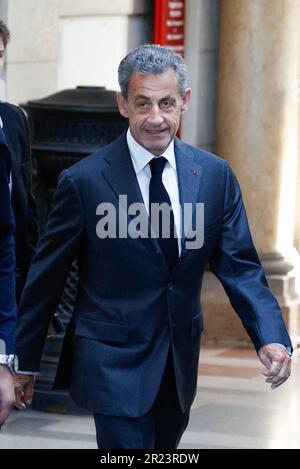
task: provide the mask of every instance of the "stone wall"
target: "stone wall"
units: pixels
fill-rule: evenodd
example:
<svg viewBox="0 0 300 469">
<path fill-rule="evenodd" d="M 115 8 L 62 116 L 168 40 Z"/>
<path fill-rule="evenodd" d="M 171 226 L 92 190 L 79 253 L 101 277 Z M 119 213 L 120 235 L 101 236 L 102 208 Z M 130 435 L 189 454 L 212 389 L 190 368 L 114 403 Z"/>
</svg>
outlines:
<svg viewBox="0 0 300 469">
<path fill-rule="evenodd" d="M 78 85 L 90 85 L 105 86 L 111 89 L 117 89 L 117 66 L 122 57 L 132 48 L 141 43 L 151 41 L 152 31 L 153 1 L 143 0 L 22 0 L 9 0 L 3 6 L 3 16 L 12 32 L 12 39 L 7 51 L 6 73 L 7 83 L 7 101 L 18 103 L 31 99 L 38 99 L 61 89 Z"/>
</svg>

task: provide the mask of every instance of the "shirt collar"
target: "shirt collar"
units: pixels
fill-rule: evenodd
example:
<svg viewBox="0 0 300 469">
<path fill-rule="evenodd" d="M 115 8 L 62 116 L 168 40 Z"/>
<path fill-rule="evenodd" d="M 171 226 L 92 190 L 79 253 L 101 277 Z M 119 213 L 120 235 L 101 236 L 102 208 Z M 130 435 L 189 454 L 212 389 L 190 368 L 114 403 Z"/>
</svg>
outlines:
<svg viewBox="0 0 300 469">
<path fill-rule="evenodd" d="M 134 168 L 136 174 L 145 168 L 145 167 L 155 156 L 139 144 L 133 137 L 130 131 L 130 128 L 128 128 L 127 135 L 127 142 Z M 176 171 L 176 163 L 174 149 L 174 140 L 172 140 L 167 148 L 161 156 L 164 156 L 175 171 Z"/>
</svg>

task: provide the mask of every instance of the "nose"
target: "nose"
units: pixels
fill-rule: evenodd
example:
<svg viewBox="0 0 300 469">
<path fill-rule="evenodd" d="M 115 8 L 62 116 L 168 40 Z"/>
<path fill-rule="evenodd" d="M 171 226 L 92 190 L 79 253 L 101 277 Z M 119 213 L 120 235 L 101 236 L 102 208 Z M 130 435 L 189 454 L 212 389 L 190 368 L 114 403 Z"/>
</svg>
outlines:
<svg viewBox="0 0 300 469">
<path fill-rule="evenodd" d="M 161 125 L 164 121 L 160 107 L 157 105 L 156 105 L 152 107 L 148 117 L 147 120 L 148 123 L 154 126 L 158 126 Z"/>
</svg>

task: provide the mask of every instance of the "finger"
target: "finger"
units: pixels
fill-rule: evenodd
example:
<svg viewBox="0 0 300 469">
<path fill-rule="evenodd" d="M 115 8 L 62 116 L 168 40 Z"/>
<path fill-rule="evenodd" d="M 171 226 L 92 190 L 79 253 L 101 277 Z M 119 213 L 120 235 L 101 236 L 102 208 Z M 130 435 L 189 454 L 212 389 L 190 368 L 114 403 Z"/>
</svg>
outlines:
<svg viewBox="0 0 300 469">
<path fill-rule="evenodd" d="M 280 369 L 276 368 L 274 373 L 270 370 L 262 374 L 268 378 L 274 378 L 278 377 L 279 379 L 283 378 L 287 378 L 286 379 L 290 376 L 291 372 L 291 361 L 289 357 L 287 357 L 284 361 Z"/>
<path fill-rule="evenodd" d="M 267 383 L 274 384 L 272 383 L 279 381 L 277 380 L 281 380 L 277 378 L 279 377 L 271 377 L 273 378 L 269 378 L 264 381 Z"/>
<path fill-rule="evenodd" d="M 263 365 L 268 369 L 271 367 L 272 362 L 268 356 L 264 353 L 259 353 L 259 355 L 258 356 Z"/>
<path fill-rule="evenodd" d="M 274 389 L 278 387 L 284 383 L 287 379 L 288 378 L 283 378 L 285 379 L 282 379 L 278 382 L 277 383 L 273 383 L 271 386 L 271 389 Z"/>
<path fill-rule="evenodd" d="M 281 378 L 277 376 L 275 377 L 266 379 L 265 382 L 272 384 L 273 387 L 273 384 L 276 388 L 279 382 L 281 384 L 288 379 L 288 376 Z"/>
<path fill-rule="evenodd" d="M 279 373 L 282 367 L 282 361 L 276 360 L 275 359 L 272 363 L 270 370 L 269 369 L 270 373 L 274 376 L 277 376 Z"/>
<path fill-rule="evenodd" d="M 33 381 L 29 382 L 24 391 L 24 397 L 23 401 L 28 405 L 29 405 L 32 403 L 32 399 L 34 386 L 34 381 L 32 380 Z"/>
<path fill-rule="evenodd" d="M 270 372 L 270 370 L 266 370 L 268 371 L 264 371 L 260 374 L 265 375 L 263 376 L 270 378 L 268 377 L 273 377 L 273 373 Z"/>
<path fill-rule="evenodd" d="M 270 378 L 269 378 L 265 380 L 265 382 L 270 383 L 278 383 L 276 382 L 283 380 L 281 379 L 285 379 L 285 380 L 289 377 L 281 377 L 275 376 Z"/>
<path fill-rule="evenodd" d="M 14 407 L 19 410 L 26 410 L 26 404 L 22 402 L 19 401 L 15 403 Z"/>
<path fill-rule="evenodd" d="M 285 378 L 285 377 L 287 378 L 290 376 L 291 372 L 291 361 L 289 356 L 288 358 L 286 358 L 282 367 L 279 373 L 278 372 L 278 377 Z"/>
<path fill-rule="evenodd" d="M 24 411 L 22 410 L 26 410 L 26 404 L 22 402 L 16 402 L 14 406 L 16 409 Z"/>
<path fill-rule="evenodd" d="M 26 408 L 26 406 L 24 402 L 23 403 L 24 396 L 24 392 L 20 389 L 15 389 L 15 402 L 14 406 L 20 410 L 25 410 Z"/>
</svg>

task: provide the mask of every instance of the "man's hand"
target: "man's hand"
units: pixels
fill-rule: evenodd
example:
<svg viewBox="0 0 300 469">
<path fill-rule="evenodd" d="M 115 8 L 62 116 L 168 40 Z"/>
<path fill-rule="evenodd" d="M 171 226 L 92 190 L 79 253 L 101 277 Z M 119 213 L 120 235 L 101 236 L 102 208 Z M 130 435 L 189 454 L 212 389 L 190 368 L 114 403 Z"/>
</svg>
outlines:
<svg viewBox="0 0 300 469">
<path fill-rule="evenodd" d="M 13 378 L 14 382 L 15 390 L 15 398 L 16 400 L 15 405 L 18 409 L 22 410 L 26 409 L 26 406 L 30 405 L 32 401 L 32 397 L 33 393 L 35 379 L 34 375 L 28 375 L 15 373 Z"/>
<path fill-rule="evenodd" d="M 267 377 L 266 382 L 271 383 L 271 388 L 274 389 L 281 385 L 283 383 L 289 378 L 291 371 L 291 359 L 287 352 L 280 345 L 274 344 L 268 344 L 261 347 L 258 352 L 258 356 L 260 360 L 266 368 L 266 371 L 261 374 Z"/>
<path fill-rule="evenodd" d="M 13 378 L 11 373 L 7 367 L 3 365 L 0 365 L 0 426 L 5 422 L 8 416 L 11 409 L 15 402 L 15 395 L 14 391 Z"/>
</svg>

